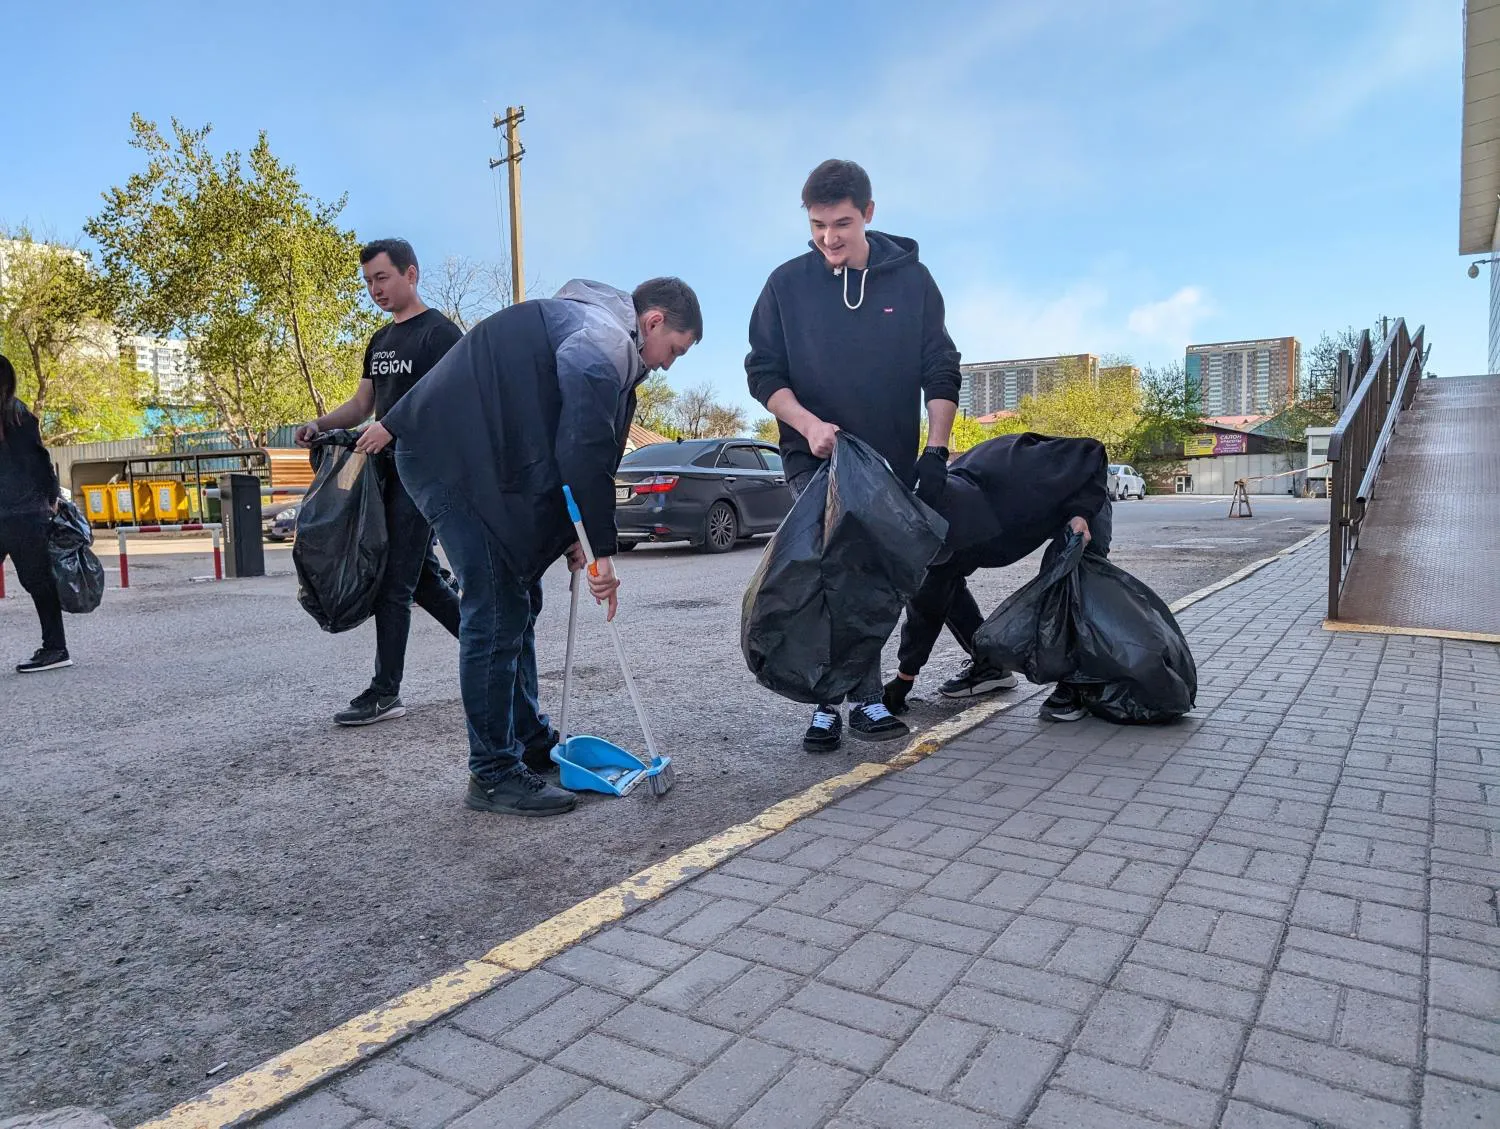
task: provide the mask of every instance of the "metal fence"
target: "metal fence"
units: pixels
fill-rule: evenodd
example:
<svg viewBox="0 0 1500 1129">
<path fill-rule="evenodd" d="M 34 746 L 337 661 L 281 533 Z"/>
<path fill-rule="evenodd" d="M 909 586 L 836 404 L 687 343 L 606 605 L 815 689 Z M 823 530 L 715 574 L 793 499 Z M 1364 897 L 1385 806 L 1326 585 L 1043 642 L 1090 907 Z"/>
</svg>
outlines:
<svg viewBox="0 0 1500 1129">
<path fill-rule="evenodd" d="M 1344 400 L 1343 410 L 1329 438 L 1330 559 L 1329 564 L 1328 619 L 1337 619 L 1339 602 L 1354 553 L 1358 550 L 1361 527 L 1392 437 L 1402 413 L 1414 399 L 1424 362 L 1424 327 L 1409 335 L 1404 319 L 1396 319 L 1378 353 L 1374 353 L 1369 331 L 1363 333 L 1351 367 L 1353 376 L 1364 375 Z"/>
</svg>

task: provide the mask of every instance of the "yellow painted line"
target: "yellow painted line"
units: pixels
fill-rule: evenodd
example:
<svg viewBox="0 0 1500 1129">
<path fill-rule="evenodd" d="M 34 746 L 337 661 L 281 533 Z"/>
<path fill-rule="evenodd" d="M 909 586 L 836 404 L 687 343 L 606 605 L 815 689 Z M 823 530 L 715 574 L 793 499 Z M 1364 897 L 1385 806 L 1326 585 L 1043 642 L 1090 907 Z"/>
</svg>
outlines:
<svg viewBox="0 0 1500 1129">
<path fill-rule="evenodd" d="M 729 828 L 666 859 L 589 898 L 489 951 L 479 959 L 519 971 L 534 967 L 647 902 L 655 899 L 690 878 L 705 872 L 804 817 L 818 811 L 842 795 L 892 771 L 886 764 L 861 763 L 845 773 L 817 784 L 769 808 L 750 821 Z"/>
<path fill-rule="evenodd" d="M 150 1121 L 140 1129 L 212 1129 L 243 1124 L 381 1050 L 494 987 L 512 974 L 510 970 L 475 960 L 442 975 L 370 1011 L 289 1050 Z"/>
<path fill-rule="evenodd" d="M 993 700 L 975 705 L 919 734 L 899 753 L 884 763 L 893 771 L 913 765 L 938 751 L 948 743 L 998 714 L 1007 711 L 1030 697 L 1028 693 L 1022 692 L 1016 697 L 997 701 Z"/>
<path fill-rule="evenodd" d="M 1215 583 L 1192 593 L 1170 604 L 1169 608 L 1174 614 L 1179 611 L 1243 580 L 1266 567 L 1298 551 L 1327 534 L 1329 530 L 1325 528 L 1317 531 L 1271 556 L 1252 563 L 1246 566 Z"/>
<path fill-rule="evenodd" d="M 884 763 L 866 762 L 774 805 L 747 822 L 732 827 L 643 870 L 490 950 L 486 954 L 289 1050 L 142 1125 L 138 1129 L 224 1129 L 262 1116 L 494 988 L 509 976 L 533 968 L 636 909 L 868 783 L 917 763 L 992 717 L 1028 699 L 1024 696 L 978 704 L 916 736 L 902 751 Z M 1171 605 L 1174 612 L 1224 589 L 1325 534 L 1326 529 Z"/>
<path fill-rule="evenodd" d="M 1423 637 L 1459 641 L 1500 644 L 1500 634 L 1444 629 L 1362 624 L 1325 619 L 1321 625 L 1327 630 L 1337 632 L 1360 633 L 1409 637 Z"/>
<path fill-rule="evenodd" d="M 509 976 L 539 964 L 636 908 L 831 803 L 834 799 L 892 771 L 887 764 L 861 763 L 839 776 L 821 782 L 757 815 L 638 873 L 491 950 L 480 959 L 443 974 L 401 996 L 289 1050 L 142 1125 L 139 1129 L 217 1129 L 241 1124 L 265 1114 L 492 989 Z"/>
</svg>

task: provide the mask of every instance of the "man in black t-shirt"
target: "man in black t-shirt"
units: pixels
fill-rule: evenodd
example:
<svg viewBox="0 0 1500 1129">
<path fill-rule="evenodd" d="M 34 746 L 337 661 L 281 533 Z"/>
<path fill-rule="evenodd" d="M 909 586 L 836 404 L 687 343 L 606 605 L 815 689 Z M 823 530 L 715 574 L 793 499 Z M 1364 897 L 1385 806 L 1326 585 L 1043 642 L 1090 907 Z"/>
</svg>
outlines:
<svg viewBox="0 0 1500 1129">
<path fill-rule="evenodd" d="M 362 273 L 373 301 L 393 318 L 373 335 L 365 353 L 363 376 L 352 399 L 297 430 L 296 441 L 306 447 L 319 431 L 359 426 L 373 415 L 375 422 L 362 432 L 355 450 L 377 456 L 391 441 L 378 420 L 411 389 L 463 335 L 457 326 L 440 312 L 426 307 L 417 291 L 419 269 L 413 249 L 404 239 L 383 239 L 367 244 L 361 252 Z M 386 458 L 383 467 L 388 546 L 387 562 L 374 610 L 377 655 L 372 684 L 333 718 L 339 725 L 358 726 L 404 715 L 405 709 L 399 697 L 413 600 L 457 637 L 460 618 L 458 593 L 437 567 L 432 531 L 400 481 L 393 459 Z"/>
</svg>

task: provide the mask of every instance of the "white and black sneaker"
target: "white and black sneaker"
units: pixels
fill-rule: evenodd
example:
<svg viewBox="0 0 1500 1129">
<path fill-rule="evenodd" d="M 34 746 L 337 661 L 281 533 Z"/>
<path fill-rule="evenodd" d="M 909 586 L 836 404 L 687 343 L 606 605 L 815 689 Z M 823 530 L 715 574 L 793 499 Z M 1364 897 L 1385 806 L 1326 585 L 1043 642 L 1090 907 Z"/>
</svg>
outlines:
<svg viewBox="0 0 1500 1129">
<path fill-rule="evenodd" d="M 1040 708 L 1039 715 L 1041 719 L 1056 722 L 1076 722 L 1088 716 L 1089 712 L 1069 686 L 1059 683 Z"/>
<path fill-rule="evenodd" d="M 66 649 L 51 649 L 43 648 L 37 650 L 31 659 L 16 666 L 17 673 L 26 674 L 70 667 L 73 663 Z"/>
<path fill-rule="evenodd" d="M 902 738 L 910 734 L 910 730 L 907 724 L 891 714 L 882 700 L 851 707 L 849 719 L 851 734 L 858 739 L 866 741 L 884 741 Z"/>
<path fill-rule="evenodd" d="M 964 665 L 957 676 L 943 683 L 938 692 L 946 699 L 967 699 L 1003 690 L 1015 689 L 1019 682 L 1015 674 L 991 666 L 979 660 L 970 659 Z"/>
<path fill-rule="evenodd" d="M 839 749 L 841 745 L 843 722 L 837 708 L 825 705 L 817 708 L 810 725 L 804 736 L 803 747 L 806 752 L 816 754 L 830 753 Z"/>
<path fill-rule="evenodd" d="M 334 721 L 341 726 L 354 727 L 367 725 L 404 716 L 406 710 L 399 696 L 382 696 L 372 689 L 368 689 L 350 702 L 350 708 L 334 715 Z"/>
</svg>

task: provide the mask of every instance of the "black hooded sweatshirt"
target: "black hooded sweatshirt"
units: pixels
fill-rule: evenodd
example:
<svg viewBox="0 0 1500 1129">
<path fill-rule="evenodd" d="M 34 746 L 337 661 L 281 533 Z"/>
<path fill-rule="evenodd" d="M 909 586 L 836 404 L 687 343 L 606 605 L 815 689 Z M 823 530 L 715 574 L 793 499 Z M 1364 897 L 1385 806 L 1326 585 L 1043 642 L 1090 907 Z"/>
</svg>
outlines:
<svg viewBox="0 0 1500 1129">
<path fill-rule="evenodd" d="M 1102 443 L 1092 438 L 1063 438 L 1023 433 L 986 440 L 952 462 L 939 511 L 950 522 L 945 548 L 979 567 L 1003 567 L 1016 562 L 1061 533 L 1066 523 L 1075 515 L 1091 522 L 1107 501 L 1107 453 Z"/>
<path fill-rule="evenodd" d="M 750 393 L 764 405 L 781 388 L 789 388 L 808 411 L 862 439 L 880 453 L 903 481 L 913 484 L 920 440 L 921 404 L 926 400 L 959 400 L 960 356 L 946 330 L 943 297 L 927 269 L 919 261 L 916 241 L 868 230 L 870 254 L 867 270 L 834 273 L 816 247 L 777 268 L 766 282 L 752 314 L 746 368 Z M 781 423 L 780 444 L 789 478 L 819 467 L 802 434 Z"/>
<path fill-rule="evenodd" d="M 58 479 L 49 454 L 42 440 L 37 419 L 16 399 L 6 405 L 0 405 L 0 411 L 5 411 L 4 438 L 0 440 L 0 518 L 44 518 L 51 506 L 60 496 Z"/>
</svg>

